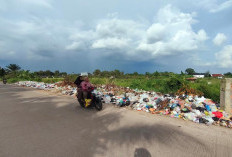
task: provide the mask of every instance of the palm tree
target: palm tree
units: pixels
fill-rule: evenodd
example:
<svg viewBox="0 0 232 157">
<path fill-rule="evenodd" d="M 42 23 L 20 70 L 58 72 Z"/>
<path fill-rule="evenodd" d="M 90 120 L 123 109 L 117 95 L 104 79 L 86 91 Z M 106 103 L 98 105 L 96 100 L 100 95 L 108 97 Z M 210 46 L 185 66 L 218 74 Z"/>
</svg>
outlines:
<svg viewBox="0 0 232 157">
<path fill-rule="evenodd" d="M 2 69 L 0 66 L 0 77 L 4 77 L 4 76 L 6 73 L 3 67 Z"/>
<path fill-rule="evenodd" d="M 6 67 L 9 72 L 15 72 L 20 70 L 21 68 L 19 65 L 15 64 L 11 64 L 7 66 Z"/>
</svg>

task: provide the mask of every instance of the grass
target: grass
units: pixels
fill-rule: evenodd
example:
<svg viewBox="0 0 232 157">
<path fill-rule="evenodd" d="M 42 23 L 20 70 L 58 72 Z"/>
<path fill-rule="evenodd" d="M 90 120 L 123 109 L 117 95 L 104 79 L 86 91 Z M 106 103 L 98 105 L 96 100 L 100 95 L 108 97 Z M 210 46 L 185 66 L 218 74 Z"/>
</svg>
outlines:
<svg viewBox="0 0 232 157">
<path fill-rule="evenodd" d="M 7 81 L 7 83 L 15 83 L 21 81 L 34 81 L 48 83 L 55 83 L 61 81 L 65 80 L 63 79 L 65 78 L 41 78 L 43 79 L 39 78 L 30 79 L 20 78 L 8 78 Z"/>
<path fill-rule="evenodd" d="M 132 89 L 140 89 L 150 91 L 160 92 L 164 94 L 169 93 L 169 94 L 176 93 L 181 87 L 186 86 L 203 93 L 205 97 L 209 98 L 215 101 L 215 102 L 219 102 L 220 100 L 220 79 L 212 78 L 207 78 L 199 79 L 195 82 L 193 83 L 186 81 L 185 77 L 183 76 L 161 76 L 155 77 L 140 76 L 136 77 L 114 78 L 113 79 L 101 77 L 90 77 L 91 84 L 92 83 L 97 85 L 110 84 L 114 84 L 118 86 L 125 87 L 129 87 Z M 7 79 L 8 84 L 9 83 L 14 83 L 20 81 L 29 81 L 27 80 L 33 81 L 49 83 L 53 83 L 65 80 L 70 82 L 74 82 L 77 76 L 77 75 L 72 74 L 74 75 L 70 75 L 65 78 L 32 78 L 34 79 L 12 77 Z"/>
<path fill-rule="evenodd" d="M 203 93 L 205 97 L 209 98 L 215 101 L 215 102 L 219 102 L 220 100 L 220 79 L 212 78 L 207 78 L 199 79 L 195 82 L 194 83 L 188 82 L 184 78 L 180 78 L 174 77 L 169 78 L 165 77 L 167 78 L 144 78 L 139 79 L 133 78 L 123 79 L 117 78 L 113 79 L 105 78 L 91 78 L 91 82 L 94 84 L 107 84 L 109 83 L 124 87 L 129 87 L 133 89 L 141 89 L 149 91 L 154 91 L 164 93 L 164 94 L 169 93 L 175 93 L 184 85 L 188 85 L 189 87 L 194 89 Z"/>
</svg>

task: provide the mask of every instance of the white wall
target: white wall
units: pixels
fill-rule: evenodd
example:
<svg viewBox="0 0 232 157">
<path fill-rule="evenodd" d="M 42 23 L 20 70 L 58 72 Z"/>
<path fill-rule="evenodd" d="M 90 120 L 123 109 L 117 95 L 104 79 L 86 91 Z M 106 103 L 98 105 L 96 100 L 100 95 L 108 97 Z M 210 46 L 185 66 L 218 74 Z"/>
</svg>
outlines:
<svg viewBox="0 0 232 157">
<path fill-rule="evenodd" d="M 193 75 L 194 77 L 199 78 L 204 78 L 204 75 Z"/>
</svg>

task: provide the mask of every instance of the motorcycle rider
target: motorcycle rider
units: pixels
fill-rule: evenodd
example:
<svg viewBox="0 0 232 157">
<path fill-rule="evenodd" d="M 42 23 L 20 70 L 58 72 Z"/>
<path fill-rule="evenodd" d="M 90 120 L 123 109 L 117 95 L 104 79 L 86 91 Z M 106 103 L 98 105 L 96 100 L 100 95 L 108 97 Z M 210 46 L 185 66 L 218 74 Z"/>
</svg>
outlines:
<svg viewBox="0 0 232 157">
<path fill-rule="evenodd" d="M 92 91 L 92 87 L 93 88 L 95 87 L 89 82 L 89 78 L 87 76 L 84 78 L 84 82 L 83 80 L 80 85 L 83 93 L 83 96 L 84 100 L 87 99 L 88 95 L 88 93 Z"/>
<path fill-rule="evenodd" d="M 3 78 L 3 83 L 6 84 L 7 83 L 7 79 L 5 78 Z"/>
<path fill-rule="evenodd" d="M 81 75 L 77 77 L 74 83 L 75 84 L 77 85 L 77 98 L 80 100 L 82 97 L 82 93 L 83 95 L 81 87 L 81 83 L 83 80 L 83 76 Z"/>
</svg>

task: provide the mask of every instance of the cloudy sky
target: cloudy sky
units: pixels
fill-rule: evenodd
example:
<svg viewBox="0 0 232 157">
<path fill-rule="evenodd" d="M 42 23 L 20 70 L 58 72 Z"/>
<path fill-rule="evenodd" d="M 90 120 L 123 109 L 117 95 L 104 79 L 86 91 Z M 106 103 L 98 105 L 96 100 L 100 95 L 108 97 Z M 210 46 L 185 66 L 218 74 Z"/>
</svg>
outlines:
<svg viewBox="0 0 232 157">
<path fill-rule="evenodd" d="M 139 72 L 170 71 L 179 73 L 189 67 L 193 68 L 199 72 L 204 72 L 208 70 L 212 73 L 222 73 L 232 71 L 232 0 L 126 0 L 61 0 L 57 1 L 53 0 L 0 0 L 0 66 L 3 67 L 11 63 L 19 64 L 24 69 L 33 70 L 57 70 L 77 73 L 86 71 L 91 72 L 96 69 L 107 70 L 111 70 L 118 69 L 125 72 Z"/>
</svg>

